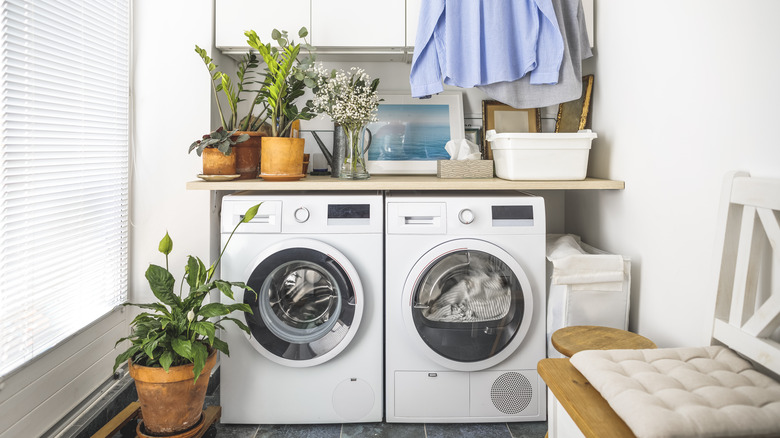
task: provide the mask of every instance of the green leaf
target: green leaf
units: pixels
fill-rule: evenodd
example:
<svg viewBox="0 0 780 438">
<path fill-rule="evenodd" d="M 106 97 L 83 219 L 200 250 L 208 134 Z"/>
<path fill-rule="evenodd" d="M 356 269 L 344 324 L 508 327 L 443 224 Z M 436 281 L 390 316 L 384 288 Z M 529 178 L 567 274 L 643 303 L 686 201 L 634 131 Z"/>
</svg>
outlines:
<svg viewBox="0 0 780 438">
<path fill-rule="evenodd" d="M 271 36 L 272 39 L 276 40 L 280 39 L 282 35 L 280 31 L 276 29 L 273 29 Z"/>
<path fill-rule="evenodd" d="M 164 237 L 163 237 L 158 246 L 158 251 L 166 255 L 170 254 L 172 250 L 173 244 L 172 240 L 169 235 L 167 231 Z"/>
<path fill-rule="evenodd" d="M 248 304 L 242 303 L 235 303 L 233 304 L 227 305 L 228 309 L 232 312 L 232 311 L 251 312 L 251 308 Z"/>
<path fill-rule="evenodd" d="M 214 337 L 213 340 L 213 344 L 214 348 L 215 348 L 228 356 L 230 355 L 229 352 L 229 348 L 227 343 L 216 337 Z"/>
<path fill-rule="evenodd" d="M 203 336 L 208 340 L 210 345 L 213 344 L 213 341 L 215 334 L 216 329 L 214 323 L 207 321 L 199 321 L 193 325 L 193 330 L 197 333 Z"/>
<path fill-rule="evenodd" d="M 306 27 L 302 27 L 298 32 L 298 36 L 301 38 L 305 38 L 308 34 L 308 31 Z"/>
<path fill-rule="evenodd" d="M 226 305 L 219 303 L 211 303 L 204 306 L 198 311 L 198 315 L 205 318 L 209 318 L 219 316 L 228 315 L 231 311 Z"/>
<path fill-rule="evenodd" d="M 249 208 L 244 215 L 241 222 L 243 223 L 247 223 L 249 222 L 255 217 L 262 202 Z"/>
<path fill-rule="evenodd" d="M 165 371 L 167 372 L 173 361 L 173 357 L 171 352 L 170 351 L 166 351 L 160 356 L 159 360 L 160 364 Z"/>
<path fill-rule="evenodd" d="M 166 315 L 170 315 L 170 313 L 166 307 L 162 304 L 158 303 L 151 303 L 147 304 L 130 304 L 138 308 L 154 310 L 158 312 L 162 313 Z M 147 313 L 147 315 L 154 316 L 152 315 Z"/>
<path fill-rule="evenodd" d="M 118 367 L 123 363 L 127 361 L 128 359 L 139 351 L 140 351 L 140 347 L 136 346 L 131 346 L 124 352 L 117 356 L 113 369 L 114 373 Z"/>
<path fill-rule="evenodd" d="M 197 259 L 192 256 L 188 256 L 187 264 L 186 269 L 186 280 L 191 289 L 196 289 L 200 284 L 200 266 Z"/>
<path fill-rule="evenodd" d="M 234 296 L 232 290 L 231 284 L 228 282 L 218 280 L 215 282 L 218 289 L 226 296 L 232 300 L 234 300 Z"/>
<path fill-rule="evenodd" d="M 196 382 L 202 371 L 205 365 L 206 360 L 208 357 L 208 351 L 206 347 L 202 344 L 198 342 L 192 343 L 193 361 L 194 365 L 193 372 L 195 377 L 194 381 Z"/>
<path fill-rule="evenodd" d="M 240 329 L 247 333 L 250 333 L 250 329 L 241 321 L 237 319 L 228 317 L 223 317 L 225 318 L 220 319 L 220 321 L 227 320 L 231 321 L 237 325 Z"/>
<path fill-rule="evenodd" d="M 150 359 L 154 359 L 154 351 L 158 344 L 159 340 L 159 338 L 155 338 L 157 339 L 150 340 L 143 346 L 143 350 L 144 352 Z"/>
<path fill-rule="evenodd" d="M 186 339 L 178 337 L 180 338 L 173 338 L 171 344 L 174 351 L 181 356 L 189 360 L 193 360 L 192 342 Z"/>
<path fill-rule="evenodd" d="M 173 291 L 175 280 L 171 273 L 166 269 L 156 265 L 151 264 L 147 270 L 145 276 L 148 281 L 152 291 L 159 301 L 170 306 L 177 306 L 180 304 L 180 300 Z"/>
</svg>

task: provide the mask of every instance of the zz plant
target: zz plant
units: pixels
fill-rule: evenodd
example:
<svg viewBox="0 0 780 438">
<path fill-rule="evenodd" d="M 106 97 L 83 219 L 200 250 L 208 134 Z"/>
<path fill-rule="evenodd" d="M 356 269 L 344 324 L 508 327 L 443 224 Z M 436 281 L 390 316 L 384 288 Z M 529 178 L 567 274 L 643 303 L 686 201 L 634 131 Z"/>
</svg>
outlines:
<svg viewBox="0 0 780 438">
<path fill-rule="evenodd" d="M 131 323 L 132 335 L 120 339 L 116 344 L 126 340 L 130 341 L 129 348 L 117 356 L 114 366 L 114 371 L 131 357 L 135 364 L 151 367 L 162 367 L 167 372 L 170 366 L 194 364 L 195 381 L 199 377 L 211 350 L 216 349 L 229 356 L 228 344 L 216 336 L 216 328 L 224 328 L 222 322 L 230 321 L 249 334 L 249 329 L 241 320 L 228 316 L 234 311 L 253 313 L 246 303 L 225 304 L 217 303 L 202 304 L 210 292 L 216 289 L 229 298 L 233 299 L 232 285 L 252 291 L 245 283 L 216 280 L 213 277 L 226 248 L 235 232 L 242 223 L 248 223 L 257 213 L 259 204 L 250 208 L 231 233 L 217 260 L 207 269 L 199 257 L 188 256 L 185 272 L 178 294 L 174 291 L 175 280 L 168 268 L 168 254 L 172 251 L 173 243 L 167 232 L 159 244 L 158 249 L 165 257 L 165 268 L 151 263 L 145 274 L 151 289 L 158 301 L 150 304 L 125 304 L 148 310 L 135 317 Z M 182 290 L 185 283 L 189 286 L 189 292 L 185 297 Z"/>
<path fill-rule="evenodd" d="M 316 114 L 312 112 L 310 100 L 300 110 L 295 103 L 298 99 L 304 95 L 306 88 L 313 88 L 316 84 L 316 72 L 309 70 L 314 61 L 313 56 L 308 56 L 298 60 L 301 49 L 301 44 L 296 42 L 289 37 L 287 32 L 274 29 L 271 37 L 279 47 L 272 46 L 269 42 L 264 45 L 254 30 L 245 31 L 247 42 L 250 47 L 258 51 L 266 65 L 266 74 L 260 89 L 259 97 L 264 100 L 267 107 L 266 117 L 269 121 L 271 130 L 271 137 L 288 137 L 292 124 L 296 120 L 311 120 Z M 297 35 L 305 41 L 303 46 L 312 54 L 312 48 L 304 39 L 309 33 L 304 26 Z"/>
</svg>

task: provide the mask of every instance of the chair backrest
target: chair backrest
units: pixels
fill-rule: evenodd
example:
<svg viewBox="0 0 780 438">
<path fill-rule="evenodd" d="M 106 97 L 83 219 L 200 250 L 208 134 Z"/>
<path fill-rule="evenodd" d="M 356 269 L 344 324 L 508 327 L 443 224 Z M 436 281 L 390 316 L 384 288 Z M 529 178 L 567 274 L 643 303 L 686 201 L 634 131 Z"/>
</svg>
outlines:
<svg viewBox="0 0 780 438">
<path fill-rule="evenodd" d="M 780 275 L 780 179 L 753 178 L 741 171 L 728 174 L 724 182 L 718 219 L 717 266 L 717 293 L 711 344 L 723 344 L 780 376 L 780 344 L 770 338 L 780 325 L 780 278 L 770 281 L 762 281 L 773 273 Z M 766 291 L 758 285 L 770 285 L 771 291 Z"/>
</svg>

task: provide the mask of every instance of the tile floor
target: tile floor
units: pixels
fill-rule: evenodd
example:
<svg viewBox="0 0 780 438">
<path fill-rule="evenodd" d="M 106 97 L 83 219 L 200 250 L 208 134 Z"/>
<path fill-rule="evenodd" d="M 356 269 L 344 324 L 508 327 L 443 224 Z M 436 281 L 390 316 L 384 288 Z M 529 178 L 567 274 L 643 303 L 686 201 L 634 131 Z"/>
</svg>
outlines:
<svg viewBox="0 0 780 438">
<path fill-rule="evenodd" d="M 546 422 L 531 422 L 529 423 L 491 423 L 469 424 L 414 424 L 392 423 L 330 424 L 312 425 L 243 425 L 215 424 L 207 432 L 203 438 L 362 438 L 366 437 L 387 438 L 544 438 L 547 428 Z M 219 393 L 218 388 L 213 395 L 207 396 L 206 405 L 219 404 Z"/>
<path fill-rule="evenodd" d="M 546 422 L 526 422 L 522 423 L 441 424 L 364 423 L 356 424 L 279 425 L 262 425 L 216 424 L 210 427 L 203 438 L 393 438 L 544 438 L 547 428 Z M 128 385 L 119 391 L 110 407 L 94 414 L 87 424 L 77 432 L 63 435 L 73 438 L 88 438 L 131 401 L 137 400 L 134 385 Z M 219 379 L 219 370 L 211 379 L 204 406 L 220 405 Z M 135 422 L 130 423 L 111 438 L 128 438 L 135 437 Z"/>
</svg>

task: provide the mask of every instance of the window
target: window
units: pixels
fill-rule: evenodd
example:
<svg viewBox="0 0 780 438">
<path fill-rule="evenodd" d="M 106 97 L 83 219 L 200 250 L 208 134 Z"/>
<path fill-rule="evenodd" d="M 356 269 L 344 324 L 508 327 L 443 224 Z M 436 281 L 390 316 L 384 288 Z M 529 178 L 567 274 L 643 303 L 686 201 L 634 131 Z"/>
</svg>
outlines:
<svg viewBox="0 0 780 438">
<path fill-rule="evenodd" d="M 28 361 L 49 350 L 97 320 L 127 300 L 129 111 L 130 1 L 78 0 L 64 2 L 55 0 L 5 0 L 2 5 L 0 145 L 0 377 L 12 374 Z"/>
</svg>

